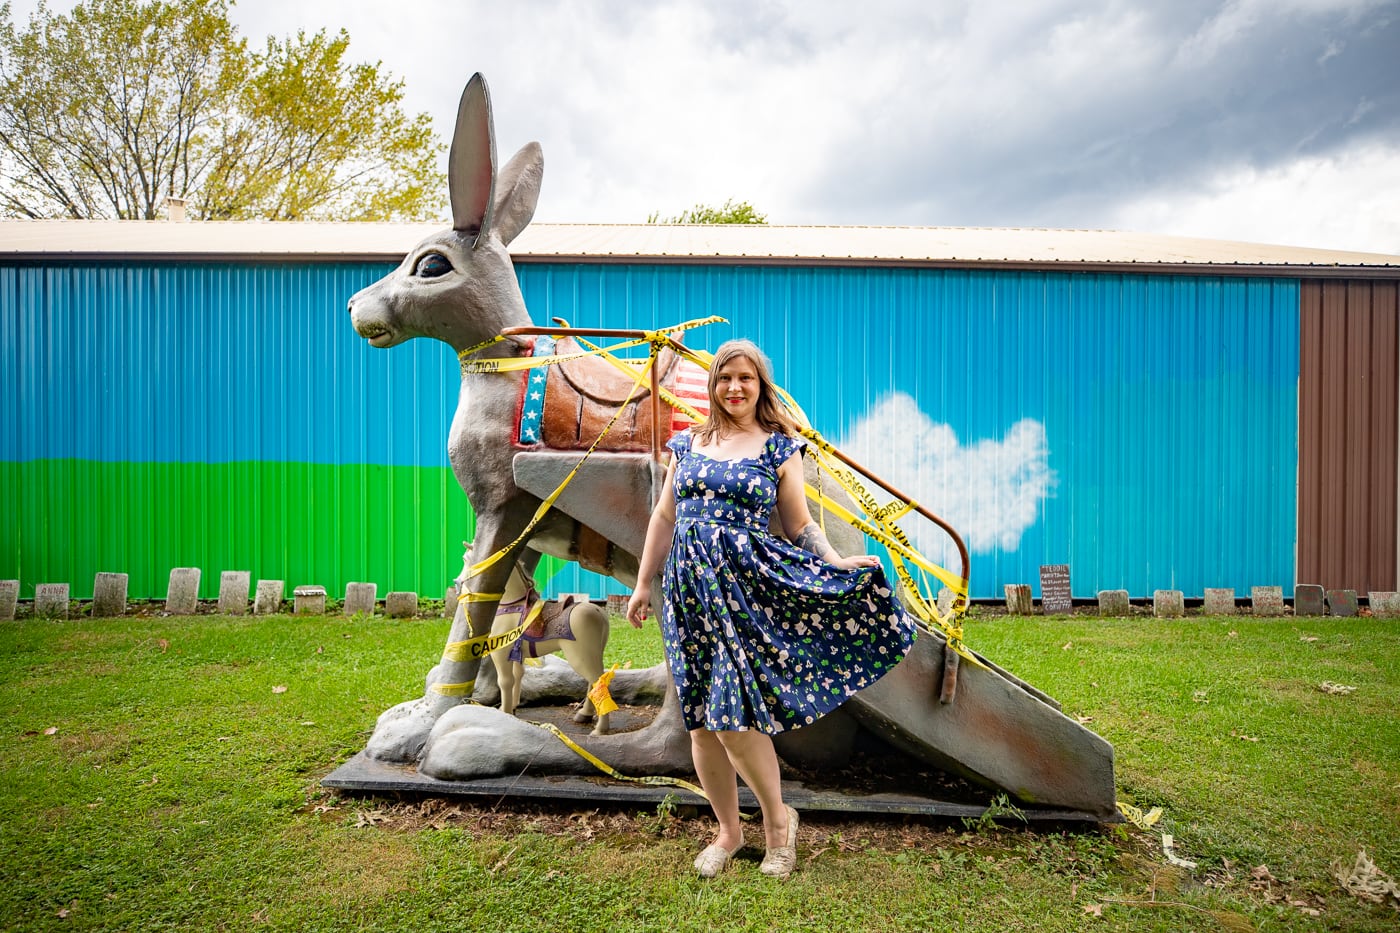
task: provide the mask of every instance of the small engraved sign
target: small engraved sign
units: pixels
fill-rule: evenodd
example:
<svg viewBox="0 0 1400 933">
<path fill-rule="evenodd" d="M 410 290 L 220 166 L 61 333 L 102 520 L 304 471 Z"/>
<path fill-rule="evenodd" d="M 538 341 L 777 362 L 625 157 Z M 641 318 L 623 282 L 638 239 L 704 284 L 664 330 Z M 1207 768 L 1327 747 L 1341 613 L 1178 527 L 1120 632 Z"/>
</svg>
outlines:
<svg viewBox="0 0 1400 933">
<path fill-rule="evenodd" d="M 1068 565 L 1041 565 L 1040 570 L 1040 578 L 1042 611 L 1045 615 L 1072 614 L 1073 608 Z"/>
</svg>

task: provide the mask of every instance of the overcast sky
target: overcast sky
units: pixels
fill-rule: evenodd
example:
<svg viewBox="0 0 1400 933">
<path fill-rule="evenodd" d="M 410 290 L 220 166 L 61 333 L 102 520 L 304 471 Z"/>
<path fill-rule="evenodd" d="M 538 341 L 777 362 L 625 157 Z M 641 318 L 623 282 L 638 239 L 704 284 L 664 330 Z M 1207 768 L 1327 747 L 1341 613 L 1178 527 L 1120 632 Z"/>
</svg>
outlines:
<svg viewBox="0 0 1400 933">
<path fill-rule="evenodd" d="M 417 4 L 362 0 L 238 0 L 232 17 L 249 39 L 324 28 L 348 30 L 354 59 L 376 61 L 405 82 L 408 108 L 429 113 L 446 138 L 462 87 L 474 70 L 490 83 L 502 160 L 530 139 L 542 142 L 546 169 L 537 221 L 642 222 L 653 210 L 669 216 L 698 202 L 749 201 L 775 223 L 1104 228 L 1400 254 L 1400 0 L 1018 0 L 1011 2 L 948 0 L 611 0 L 507 0 Z M 23 21 L 36 3 L 16 0 L 14 18 Z"/>
</svg>

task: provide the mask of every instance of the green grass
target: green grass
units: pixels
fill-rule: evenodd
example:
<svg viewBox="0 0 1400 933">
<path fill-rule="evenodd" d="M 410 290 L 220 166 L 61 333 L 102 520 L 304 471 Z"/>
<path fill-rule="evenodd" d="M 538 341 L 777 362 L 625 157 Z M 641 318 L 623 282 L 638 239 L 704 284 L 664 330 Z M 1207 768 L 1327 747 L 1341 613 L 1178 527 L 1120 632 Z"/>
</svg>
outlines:
<svg viewBox="0 0 1400 933">
<path fill-rule="evenodd" d="M 0 626 L 0 930 L 846 930 L 1394 930 L 1400 915 L 1345 894 L 1331 872 L 1363 848 L 1394 878 L 1400 868 L 1400 624 L 1375 620 L 1130 620 L 973 618 L 966 627 L 969 644 L 1051 694 L 1115 745 L 1120 797 L 1141 807 L 1162 806 L 1179 855 L 1199 862 L 1191 873 L 1166 865 L 1157 835 L 1131 830 L 974 829 L 935 820 L 805 818 L 799 872 L 786 885 L 758 875 L 755 854 L 716 882 L 700 883 L 689 866 L 710 825 L 662 806 L 644 813 L 512 801 L 463 804 L 341 796 L 320 789 L 319 780 L 362 747 L 379 711 L 416 695 L 447 634 L 443 620 L 132 616 L 120 620 L 24 621 Z M 654 623 L 639 633 L 619 621 L 607 657 L 645 666 L 661 657 Z M 1356 687 L 1348 696 L 1320 692 L 1322 680 Z M 1274 882 L 1250 875 L 1263 865 Z"/>
</svg>

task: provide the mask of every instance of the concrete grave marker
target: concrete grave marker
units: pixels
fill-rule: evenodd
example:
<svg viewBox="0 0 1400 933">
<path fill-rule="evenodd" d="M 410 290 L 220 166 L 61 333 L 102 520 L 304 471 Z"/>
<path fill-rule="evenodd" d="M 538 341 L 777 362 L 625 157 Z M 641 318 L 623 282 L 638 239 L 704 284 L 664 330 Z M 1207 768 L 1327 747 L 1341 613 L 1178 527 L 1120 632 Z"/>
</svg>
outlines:
<svg viewBox="0 0 1400 933">
<path fill-rule="evenodd" d="M 418 606 L 417 592 L 403 591 L 394 591 L 387 594 L 385 600 L 385 611 L 388 616 L 394 618 L 411 618 L 416 615 Z"/>
<path fill-rule="evenodd" d="M 170 572 L 165 611 L 171 615 L 191 615 L 196 612 L 198 603 L 198 594 L 201 577 L 201 568 L 174 568 Z"/>
<path fill-rule="evenodd" d="M 1073 606 L 1068 565 L 1042 565 L 1040 569 L 1041 605 L 1043 613 L 1049 615 L 1073 613 Z"/>
<path fill-rule="evenodd" d="M 95 578 L 91 613 L 92 617 L 112 617 L 124 615 L 127 607 L 128 573 L 98 573 Z"/>
<path fill-rule="evenodd" d="M 1184 616 L 1184 596 L 1181 590 L 1155 590 L 1154 595 L 1154 616 L 1161 618 L 1178 618 Z"/>
<path fill-rule="evenodd" d="M 1278 616 L 1283 614 L 1284 606 L 1281 586 L 1256 586 L 1251 588 L 1251 601 L 1252 613 L 1257 616 Z"/>
<path fill-rule="evenodd" d="M 1400 618 L 1400 592 L 1386 591 L 1373 591 L 1368 594 L 1369 607 L 1374 618 Z M 0 605 L 0 618 L 3 618 L 3 605 Z"/>
<path fill-rule="evenodd" d="M 361 614 L 373 614 L 376 602 L 377 584 L 373 583 L 347 583 L 344 604 L 344 614 L 350 616 Z"/>
<path fill-rule="evenodd" d="M 283 580 L 258 580 L 254 603 L 254 614 L 258 615 L 275 614 L 280 611 L 285 592 L 285 585 Z"/>
<path fill-rule="evenodd" d="M 247 613 L 251 583 L 251 571 L 225 571 L 221 575 L 218 605 L 219 613 L 239 615 Z"/>
<path fill-rule="evenodd" d="M 1007 612 L 1012 615 L 1034 615 L 1034 609 L 1030 586 L 1025 584 L 1004 584 Z"/>
<path fill-rule="evenodd" d="M 324 615 L 326 608 L 326 590 L 321 586 L 307 585 L 294 588 L 294 614 Z"/>
<path fill-rule="evenodd" d="M 1334 589 L 1327 590 L 1326 597 L 1328 606 L 1332 615 L 1338 617 L 1355 617 L 1358 613 L 1358 601 L 1356 591 L 1351 589 Z"/>
<path fill-rule="evenodd" d="M 454 618 L 461 593 L 459 587 L 455 584 L 448 587 L 445 594 L 444 606 L 444 610 L 443 614 L 445 618 Z"/>
<path fill-rule="evenodd" d="M 1232 615 L 1237 613 L 1235 589 L 1231 588 L 1206 588 L 1204 592 L 1203 611 L 1206 615 Z"/>
<path fill-rule="evenodd" d="M 59 584 L 40 584 L 36 587 L 34 603 L 34 615 L 39 618 L 58 618 L 65 619 L 69 618 L 69 583 Z"/>
<path fill-rule="evenodd" d="M 1120 617 L 1129 615 L 1130 604 L 1128 590 L 1103 590 L 1098 593 L 1099 615 L 1104 616 Z"/>
<path fill-rule="evenodd" d="M 1326 614 L 1326 607 L 1323 587 L 1319 585 L 1307 584 L 1299 584 L 1295 587 L 1294 604 L 1294 616 L 1321 616 Z"/>
<path fill-rule="evenodd" d="M 19 580 L 2 580 L 0 584 L 0 621 L 14 621 L 18 597 Z"/>
</svg>

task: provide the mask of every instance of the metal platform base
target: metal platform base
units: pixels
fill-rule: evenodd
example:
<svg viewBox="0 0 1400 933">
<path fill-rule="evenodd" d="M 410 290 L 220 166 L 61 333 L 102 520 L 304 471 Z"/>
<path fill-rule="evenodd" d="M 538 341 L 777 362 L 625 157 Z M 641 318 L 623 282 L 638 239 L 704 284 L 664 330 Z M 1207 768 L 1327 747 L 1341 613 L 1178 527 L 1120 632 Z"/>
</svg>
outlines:
<svg viewBox="0 0 1400 933">
<path fill-rule="evenodd" d="M 419 774 L 413 767 L 371 760 L 362 751 L 324 779 L 322 785 L 336 789 L 381 794 L 405 793 L 453 797 L 526 798 L 534 800 L 561 800 L 625 804 L 649 809 L 670 796 L 679 805 L 707 806 L 705 800 L 682 788 L 629 784 L 602 776 L 524 776 L 466 781 L 443 781 Z M 941 801 L 915 795 L 884 793 L 857 795 L 830 790 L 813 790 L 798 782 L 783 782 L 783 800 L 798 810 L 855 814 L 901 814 L 976 819 L 988 811 L 985 805 Z M 1084 811 L 1024 808 L 1020 810 L 1030 822 L 1100 823 L 1101 819 Z M 757 801 L 746 787 L 740 786 L 740 804 L 746 808 L 757 808 Z"/>
</svg>

